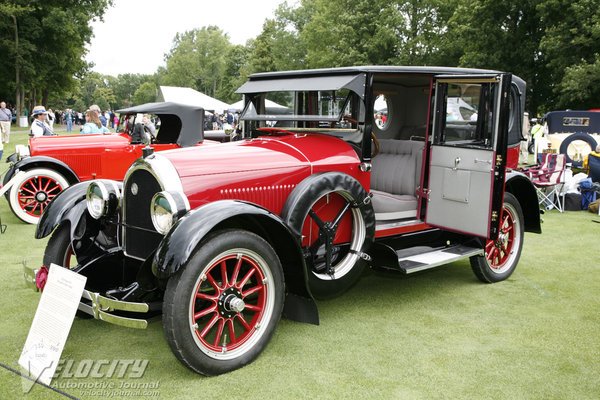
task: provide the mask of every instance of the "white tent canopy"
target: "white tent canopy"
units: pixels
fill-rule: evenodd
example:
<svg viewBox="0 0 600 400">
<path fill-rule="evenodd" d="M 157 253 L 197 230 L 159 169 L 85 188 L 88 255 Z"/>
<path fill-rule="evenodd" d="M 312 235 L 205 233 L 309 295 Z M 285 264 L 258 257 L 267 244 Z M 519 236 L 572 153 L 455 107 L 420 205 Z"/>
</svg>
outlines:
<svg viewBox="0 0 600 400">
<path fill-rule="evenodd" d="M 286 107 L 267 99 L 265 99 L 265 107 L 269 109 L 270 108 L 286 108 Z M 229 106 L 230 111 L 231 110 L 242 111 L 243 107 L 244 107 L 243 100 L 234 103 Z"/>
<path fill-rule="evenodd" d="M 207 111 L 211 111 L 221 113 L 231 107 L 226 103 L 190 88 L 182 87 L 160 86 L 160 91 L 159 100 L 167 102 L 168 101 L 203 107 Z"/>
</svg>

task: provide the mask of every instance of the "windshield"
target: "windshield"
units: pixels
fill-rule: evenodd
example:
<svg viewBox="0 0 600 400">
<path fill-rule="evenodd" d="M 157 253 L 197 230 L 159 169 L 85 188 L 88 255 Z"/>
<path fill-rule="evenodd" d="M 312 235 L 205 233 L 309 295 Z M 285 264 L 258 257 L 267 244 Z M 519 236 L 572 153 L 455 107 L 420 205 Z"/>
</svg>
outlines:
<svg viewBox="0 0 600 400">
<path fill-rule="evenodd" d="M 332 129 L 337 130 L 356 129 L 359 121 L 359 112 L 361 101 L 355 93 L 347 89 L 337 90 L 309 91 L 277 91 L 253 95 L 240 116 L 241 121 L 255 121 L 256 127 L 277 127 L 294 128 Z"/>
</svg>

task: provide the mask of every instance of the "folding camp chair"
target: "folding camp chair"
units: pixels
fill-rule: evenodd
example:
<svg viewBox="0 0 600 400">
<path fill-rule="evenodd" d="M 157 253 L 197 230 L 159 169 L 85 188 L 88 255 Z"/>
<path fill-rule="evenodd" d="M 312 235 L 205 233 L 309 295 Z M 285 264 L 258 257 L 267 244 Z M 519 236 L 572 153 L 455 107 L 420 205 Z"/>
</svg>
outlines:
<svg viewBox="0 0 600 400">
<path fill-rule="evenodd" d="M 536 189 L 540 206 L 544 206 L 548 209 L 555 207 L 562 213 L 564 210 L 564 194 L 562 190 L 565 182 L 564 178 L 566 166 L 566 156 L 562 154 L 543 153 L 542 166 L 534 168 L 530 168 L 525 171 L 529 176 Z"/>
</svg>

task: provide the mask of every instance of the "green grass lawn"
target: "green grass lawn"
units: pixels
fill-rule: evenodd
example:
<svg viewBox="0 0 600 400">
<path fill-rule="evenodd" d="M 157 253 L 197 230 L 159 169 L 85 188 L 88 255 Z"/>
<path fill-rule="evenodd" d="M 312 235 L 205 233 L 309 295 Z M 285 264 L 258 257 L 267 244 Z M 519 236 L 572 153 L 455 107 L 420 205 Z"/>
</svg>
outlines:
<svg viewBox="0 0 600 400">
<path fill-rule="evenodd" d="M 255 362 L 241 369 L 219 377 L 205 378 L 185 369 L 172 354 L 164 338 L 160 319 L 152 320 L 147 330 L 128 329 L 93 320 L 76 319 L 62 355 L 63 359 L 80 360 L 146 359 L 150 361 L 141 382 L 159 382 L 159 398 L 196 398 L 271 399 L 275 398 L 360 399 L 380 398 L 387 399 L 600 399 L 600 286 L 598 257 L 600 224 L 591 222 L 600 218 L 586 211 L 560 213 L 552 211 L 544 214 L 543 235 L 526 234 L 523 253 L 515 274 L 504 282 L 488 285 L 477 281 L 466 260 L 408 277 L 370 272 L 348 293 L 334 300 L 318 302 L 321 325 L 315 326 L 282 320 L 269 346 Z M 46 241 L 33 239 L 34 226 L 21 224 L 12 214 L 5 199 L 0 199 L 0 216 L 8 228 L 0 238 L 0 363 L 16 368 L 40 295 L 24 287 L 21 269 L 22 261 L 32 266 L 40 266 Z M 59 399 L 63 396 L 37 385 L 28 395 L 23 395 L 20 376 L 0 367 L 0 398 Z M 60 378 L 53 384 L 94 383 L 99 379 Z M 79 398 L 103 398 L 89 395 L 82 389 L 64 389 L 68 393 Z M 17 142 L 26 140 L 26 133 L 16 133 L 6 151 Z M 123 379 L 114 378 L 100 380 L 117 386 Z"/>
</svg>

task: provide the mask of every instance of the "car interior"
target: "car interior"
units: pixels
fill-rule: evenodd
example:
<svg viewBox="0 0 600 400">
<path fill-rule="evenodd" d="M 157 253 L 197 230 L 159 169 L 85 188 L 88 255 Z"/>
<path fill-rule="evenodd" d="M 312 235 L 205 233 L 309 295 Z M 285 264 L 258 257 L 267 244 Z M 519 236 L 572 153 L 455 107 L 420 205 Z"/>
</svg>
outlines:
<svg viewBox="0 0 600 400">
<path fill-rule="evenodd" d="M 431 78 L 427 77 L 381 75 L 375 77 L 374 86 L 375 110 L 375 124 L 373 124 L 373 132 L 379 143 L 379 152 L 372 159 L 371 187 L 372 201 L 377 221 L 386 222 L 417 217 L 418 203 L 416 192 L 421 183 L 421 174 L 423 166 L 423 152 L 425 145 Z"/>
<path fill-rule="evenodd" d="M 172 144 L 176 143 L 180 133 L 182 125 L 181 119 L 177 115 L 171 114 L 159 114 L 157 119 L 155 144 Z M 151 139 L 141 123 L 141 118 L 135 113 L 128 114 L 124 117 L 125 123 L 124 132 L 129 134 L 132 138 L 132 144 L 147 144 L 151 143 Z"/>
</svg>

